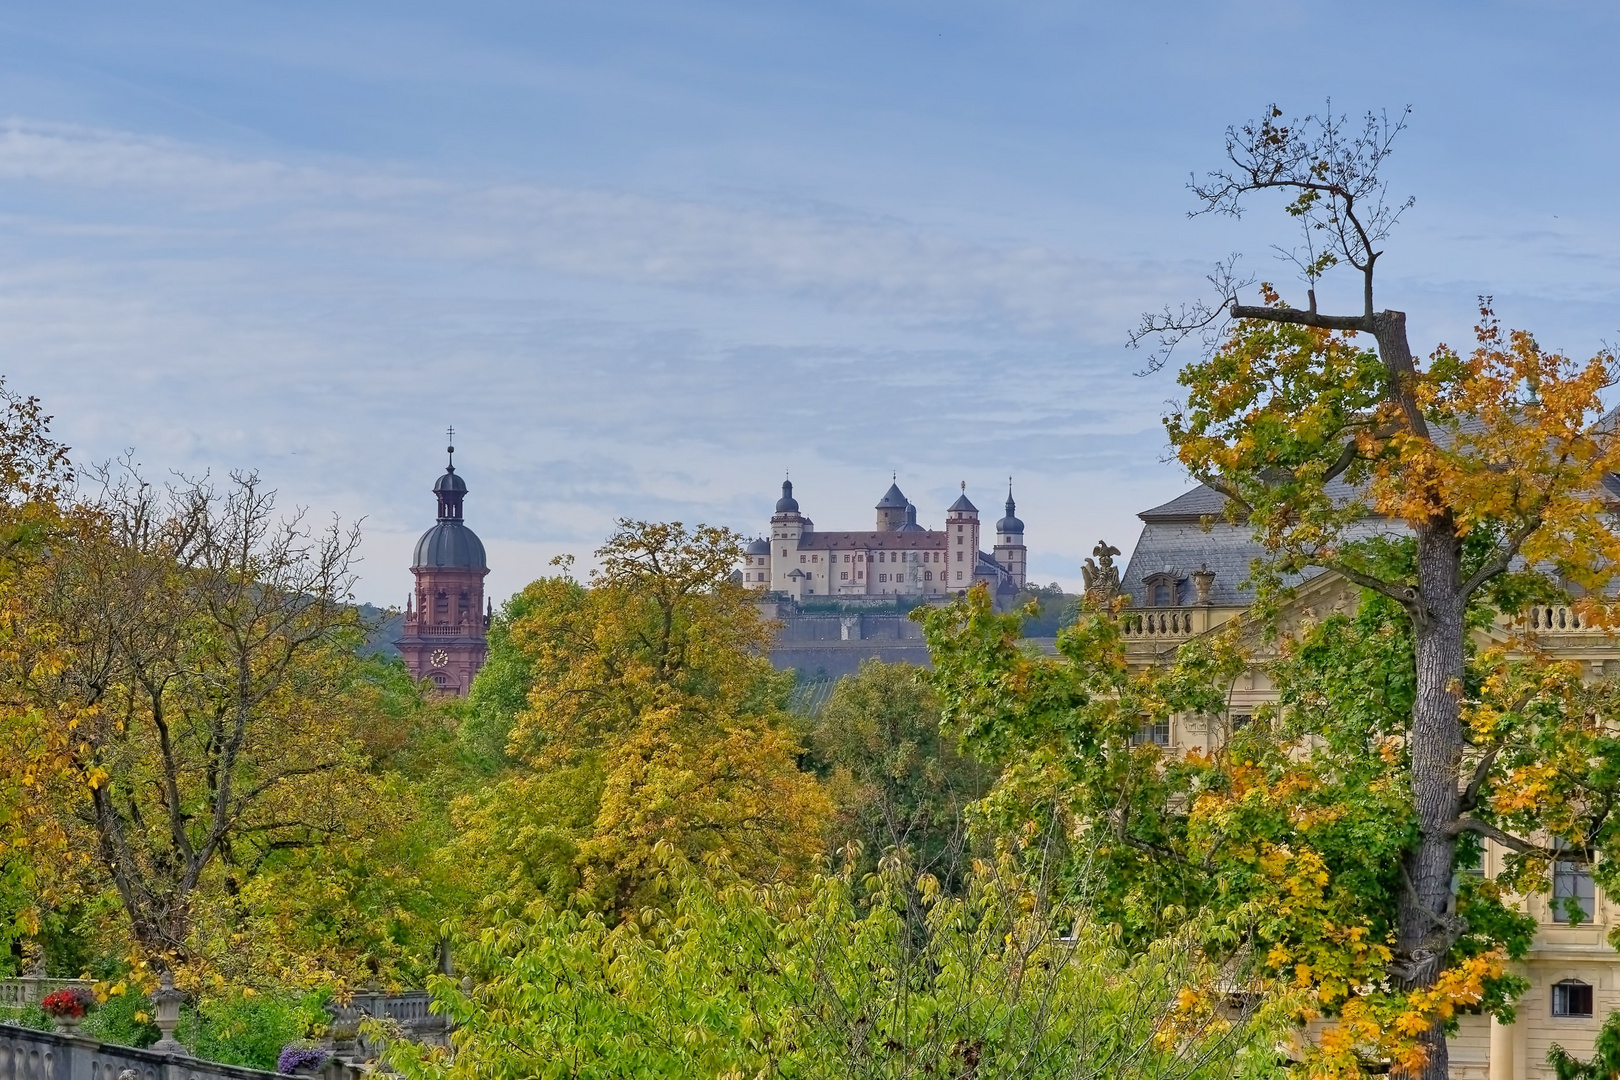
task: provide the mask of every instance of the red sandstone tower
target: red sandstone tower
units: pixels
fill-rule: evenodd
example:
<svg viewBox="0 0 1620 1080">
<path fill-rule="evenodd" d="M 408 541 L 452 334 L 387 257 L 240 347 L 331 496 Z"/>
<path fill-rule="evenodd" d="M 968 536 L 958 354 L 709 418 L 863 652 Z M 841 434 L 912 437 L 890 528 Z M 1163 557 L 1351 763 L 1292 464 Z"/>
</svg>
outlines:
<svg viewBox="0 0 1620 1080">
<path fill-rule="evenodd" d="M 414 679 L 430 679 L 441 693 L 465 696 L 487 655 L 486 633 L 493 608 L 483 596 L 483 580 L 488 573 L 484 548 L 477 535 L 463 523 L 463 501 L 468 490 L 465 481 L 454 472 L 452 444 L 446 449 L 451 458 L 447 470 L 432 487 L 438 502 L 438 522 L 421 536 L 415 548 L 412 571 L 417 583 L 414 595 L 407 600 L 403 636 L 395 642 Z"/>
</svg>

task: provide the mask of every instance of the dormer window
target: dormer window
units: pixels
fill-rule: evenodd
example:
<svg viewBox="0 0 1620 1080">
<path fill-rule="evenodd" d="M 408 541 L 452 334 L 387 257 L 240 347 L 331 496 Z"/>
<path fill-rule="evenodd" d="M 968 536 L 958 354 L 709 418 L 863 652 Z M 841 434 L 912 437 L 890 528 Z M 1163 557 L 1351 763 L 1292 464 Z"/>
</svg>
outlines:
<svg viewBox="0 0 1620 1080">
<path fill-rule="evenodd" d="M 1168 571 L 1162 571 L 1147 576 L 1144 581 L 1147 606 L 1156 607 L 1175 607 L 1181 605 L 1184 580 Z"/>
</svg>

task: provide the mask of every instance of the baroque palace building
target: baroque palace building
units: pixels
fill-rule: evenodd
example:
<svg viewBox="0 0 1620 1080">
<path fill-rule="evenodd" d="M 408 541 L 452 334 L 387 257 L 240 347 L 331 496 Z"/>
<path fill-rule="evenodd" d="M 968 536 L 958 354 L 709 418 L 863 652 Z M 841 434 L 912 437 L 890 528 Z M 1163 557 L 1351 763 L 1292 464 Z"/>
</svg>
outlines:
<svg viewBox="0 0 1620 1080">
<path fill-rule="evenodd" d="M 928 529 L 918 523 L 916 508 L 894 483 L 877 503 L 875 529 L 868 531 L 817 531 L 812 520 L 801 513 L 791 482 L 785 480 L 770 523 L 770 537 L 753 540 L 746 548 L 742 578 L 748 588 L 797 600 L 846 597 L 943 598 L 984 582 L 994 594 L 1015 593 L 1024 586 L 1027 561 L 1023 523 L 1016 517 L 1010 482 L 1004 517 L 995 523 L 993 553 L 981 551 L 981 525 L 977 508 L 967 497 L 963 483 L 960 497 L 946 510 L 943 529 Z"/>
<path fill-rule="evenodd" d="M 1554 863 L 1550 894 L 1523 898 L 1524 908 L 1540 922 L 1532 947 L 1519 968 L 1532 986 L 1518 1004 L 1516 1022 L 1507 1026 L 1482 1016 L 1463 1016 L 1451 1048 L 1452 1076 L 1458 1080 L 1550 1080 L 1555 1074 L 1545 1061 L 1554 1042 L 1578 1057 L 1589 1058 L 1603 1020 L 1620 1006 L 1620 955 L 1606 940 L 1620 924 L 1620 902 L 1612 905 L 1581 862 Z M 1252 561 L 1265 555 L 1247 525 L 1224 520 L 1224 496 L 1202 485 L 1165 504 L 1139 513 L 1143 526 L 1124 571 L 1113 562 L 1118 550 L 1100 542 L 1084 567 L 1087 592 L 1130 597 L 1121 618 L 1131 664 L 1141 666 L 1170 663 L 1180 646 L 1246 612 L 1250 600 L 1245 584 Z M 1583 665 L 1593 678 L 1620 673 L 1620 642 L 1601 630 L 1584 627 L 1568 607 L 1542 605 L 1515 622 L 1503 620 L 1478 632 L 1482 644 L 1532 632 L 1541 646 Z M 1261 704 L 1276 694 L 1258 665 L 1239 677 L 1229 693 L 1228 714 L 1218 717 L 1182 716 L 1139 737 L 1177 751 L 1212 751 Z M 1359 598 L 1359 589 L 1332 571 L 1318 571 L 1299 579 L 1279 622 L 1281 636 L 1292 636 L 1313 620 L 1353 609 Z M 1484 866 L 1473 872 L 1494 875 L 1503 865 L 1503 850 L 1488 842 Z M 1573 922 L 1561 907 L 1568 898 L 1576 900 L 1583 916 Z M 1368 521 L 1365 534 L 1389 532 L 1389 524 Z M 1264 642 L 1254 638 L 1257 659 L 1266 658 Z"/>
<path fill-rule="evenodd" d="M 417 540 L 411 569 L 416 582 L 413 594 L 407 598 L 402 636 L 394 642 L 414 679 L 431 681 L 440 693 L 464 697 L 487 655 L 486 635 L 492 615 L 492 603 L 484 598 L 484 578 L 489 574 L 484 546 L 476 534 L 463 522 L 463 504 L 469 488 L 453 464 L 454 445 L 447 446 L 449 465 L 431 488 L 437 500 L 437 522 Z"/>
</svg>

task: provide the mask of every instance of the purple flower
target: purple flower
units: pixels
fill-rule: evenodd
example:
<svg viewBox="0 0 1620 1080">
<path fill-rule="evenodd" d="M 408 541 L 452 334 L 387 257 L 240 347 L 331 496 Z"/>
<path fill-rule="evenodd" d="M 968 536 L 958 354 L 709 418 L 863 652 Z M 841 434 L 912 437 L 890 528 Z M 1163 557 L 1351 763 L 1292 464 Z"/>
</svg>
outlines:
<svg viewBox="0 0 1620 1080">
<path fill-rule="evenodd" d="M 323 1065 L 329 1056 L 327 1052 L 310 1046 L 297 1044 L 289 1044 L 281 1050 L 277 1060 L 277 1071 L 284 1074 L 293 1073 L 302 1068 L 317 1069 Z"/>
</svg>

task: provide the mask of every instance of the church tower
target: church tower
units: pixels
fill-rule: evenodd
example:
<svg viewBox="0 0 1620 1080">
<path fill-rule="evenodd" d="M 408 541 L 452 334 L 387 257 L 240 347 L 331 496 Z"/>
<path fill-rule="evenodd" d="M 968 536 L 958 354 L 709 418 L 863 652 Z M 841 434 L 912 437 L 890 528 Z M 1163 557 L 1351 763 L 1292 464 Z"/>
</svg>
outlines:
<svg viewBox="0 0 1620 1080">
<path fill-rule="evenodd" d="M 423 534 L 416 545 L 411 569 L 416 581 L 415 593 L 407 600 L 403 636 L 395 642 L 415 680 L 430 679 L 439 692 L 464 697 L 487 655 L 486 635 L 493 607 L 484 598 L 483 582 L 488 573 L 485 550 L 477 535 L 463 523 L 463 502 L 469 488 L 456 472 L 453 463 L 454 445 L 446 447 L 451 462 L 432 488 L 438 503 L 437 523 Z"/>
</svg>

